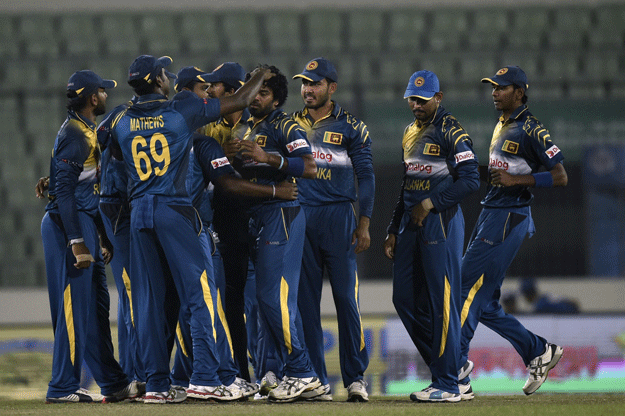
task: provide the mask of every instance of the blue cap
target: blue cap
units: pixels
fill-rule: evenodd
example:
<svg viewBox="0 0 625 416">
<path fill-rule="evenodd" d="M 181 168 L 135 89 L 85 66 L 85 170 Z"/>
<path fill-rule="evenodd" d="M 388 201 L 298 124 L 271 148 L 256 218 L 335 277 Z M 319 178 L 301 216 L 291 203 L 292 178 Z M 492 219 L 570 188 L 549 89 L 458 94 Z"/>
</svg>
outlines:
<svg viewBox="0 0 625 416">
<path fill-rule="evenodd" d="M 500 86 L 515 85 L 524 89 L 525 90 L 529 88 L 527 77 L 523 70 L 517 66 L 507 66 L 502 68 L 491 78 L 483 78 L 481 81 L 485 83 L 488 82 Z"/>
<path fill-rule="evenodd" d="M 160 57 L 158 59 L 150 55 L 141 55 L 134 60 L 129 69 L 128 83 L 130 84 L 138 80 L 143 80 L 148 83 L 151 83 L 159 73 L 162 68 L 165 68 L 170 65 L 173 61 L 170 57 L 166 56 Z M 175 80 L 176 76 L 172 73 L 165 71 L 166 76 Z"/>
<path fill-rule="evenodd" d="M 404 99 L 411 97 L 417 97 L 426 100 L 430 100 L 436 93 L 440 92 L 440 86 L 438 78 L 433 72 L 426 70 L 423 70 L 413 73 L 409 80 L 404 96 Z"/>
<path fill-rule="evenodd" d="M 110 89 L 116 87 L 117 82 L 113 80 L 105 80 L 91 70 L 82 70 L 76 72 L 70 76 L 67 86 L 67 90 L 75 92 L 79 96 L 84 96 L 92 93 L 101 88 Z"/>
<path fill-rule="evenodd" d="M 338 82 L 338 74 L 333 64 L 328 60 L 322 57 L 318 57 L 307 63 L 303 72 L 294 76 L 293 79 L 302 78 L 312 82 L 318 82 L 325 78 L 327 78 L 334 82 Z"/>
<path fill-rule="evenodd" d="M 191 82 L 196 82 L 207 83 L 206 78 L 209 74 L 194 66 L 189 66 L 181 69 L 177 74 L 177 80 L 175 84 L 175 89 L 178 93 L 185 87 L 187 87 Z"/>
<path fill-rule="evenodd" d="M 232 87 L 238 87 L 244 84 L 246 72 L 241 65 L 235 62 L 224 62 L 212 71 L 205 79 L 206 82 L 213 83 L 221 82 Z"/>
</svg>

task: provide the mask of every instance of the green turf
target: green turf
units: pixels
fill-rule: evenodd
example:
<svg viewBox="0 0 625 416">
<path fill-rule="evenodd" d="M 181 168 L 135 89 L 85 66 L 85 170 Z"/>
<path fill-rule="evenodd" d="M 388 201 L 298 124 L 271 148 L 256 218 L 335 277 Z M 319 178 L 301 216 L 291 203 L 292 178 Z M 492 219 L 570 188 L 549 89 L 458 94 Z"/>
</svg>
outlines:
<svg viewBox="0 0 625 416">
<path fill-rule="evenodd" d="M 199 402 L 187 402 L 175 405 L 147 405 L 139 403 L 97 404 L 62 404 L 46 405 L 40 400 L 14 400 L 0 401 L 0 415 L 38 415 L 42 414 L 74 416 L 101 415 L 125 416 L 148 414 L 152 416 L 181 414 L 206 415 L 216 416 L 221 415 L 235 416 L 240 415 L 307 415 L 352 416 L 356 414 L 378 415 L 479 416 L 501 415 L 508 416 L 553 415 L 580 416 L 584 415 L 601 416 L 625 415 L 625 394 L 536 394 L 529 397 L 521 396 L 478 396 L 473 401 L 450 404 L 433 404 L 413 403 L 406 397 L 373 397 L 369 403 L 348 403 L 344 402 L 316 403 L 299 402 L 287 404 L 270 404 L 264 401 L 251 401 L 238 403 L 222 404 Z"/>
</svg>

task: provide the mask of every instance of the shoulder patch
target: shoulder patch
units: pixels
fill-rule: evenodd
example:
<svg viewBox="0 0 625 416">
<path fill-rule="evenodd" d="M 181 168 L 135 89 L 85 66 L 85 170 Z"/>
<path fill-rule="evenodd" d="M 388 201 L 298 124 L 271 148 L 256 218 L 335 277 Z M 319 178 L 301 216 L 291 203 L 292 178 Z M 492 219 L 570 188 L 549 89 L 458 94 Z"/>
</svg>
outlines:
<svg viewBox="0 0 625 416">
<path fill-rule="evenodd" d="M 431 143 L 426 143 L 424 149 L 423 154 L 433 156 L 440 156 L 440 145 Z"/>
<path fill-rule="evenodd" d="M 343 134 L 339 133 L 326 131 L 324 134 L 323 142 L 337 145 L 341 145 L 342 143 Z"/>
<path fill-rule="evenodd" d="M 211 161 L 211 164 L 214 169 L 216 169 L 220 167 L 225 166 L 230 164 L 228 159 L 226 158 L 228 157 L 223 157 Z"/>
<path fill-rule="evenodd" d="M 267 140 L 267 136 L 265 135 L 259 135 L 255 137 L 255 142 L 261 147 L 265 147 L 266 145 Z"/>
<path fill-rule="evenodd" d="M 503 151 L 508 153 L 517 154 L 519 149 L 519 145 L 518 143 L 507 140 L 505 140 L 503 145 L 502 148 Z"/>
<path fill-rule="evenodd" d="M 300 148 L 309 147 L 308 142 L 304 139 L 298 139 L 292 142 L 291 142 L 286 145 L 288 152 L 291 153 L 295 151 Z"/>
<path fill-rule="evenodd" d="M 560 149 L 555 145 L 553 145 L 545 151 L 545 152 L 550 159 L 551 159 L 557 155 L 559 152 L 560 154 Z"/>
</svg>

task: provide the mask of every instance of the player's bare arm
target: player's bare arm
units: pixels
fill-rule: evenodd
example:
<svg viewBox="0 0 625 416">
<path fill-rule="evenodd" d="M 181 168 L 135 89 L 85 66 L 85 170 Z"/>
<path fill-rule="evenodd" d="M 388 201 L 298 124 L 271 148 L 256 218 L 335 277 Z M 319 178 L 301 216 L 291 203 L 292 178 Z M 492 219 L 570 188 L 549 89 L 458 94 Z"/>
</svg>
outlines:
<svg viewBox="0 0 625 416">
<path fill-rule="evenodd" d="M 433 207 L 433 205 L 429 197 L 425 199 L 418 204 L 414 206 L 411 212 L 411 219 L 412 223 L 417 225 L 417 226 L 421 227 L 423 226 L 422 222 L 427 216 Z"/>
<path fill-rule="evenodd" d="M 229 175 L 220 176 L 215 185 L 228 193 L 240 196 L 264 198 L 272 198 L 288 200 L 295 200 L 298 194 L 297 185 L 288 181 L 284 181 L 275 185 L 263 185 L 254 183 L 244 179 Z"/>
<path fill-rule="evenodd" d="M 223 115 L 242 110 L 250 105 L 253 100 L 258 93 L 264 82 L 275 75 L 266 68 L 257 68 L 251 73 L 252 77 L 232 95 L 220 97 L 220 114 Z"/>
<path fill-rule="evenodd" d="M 35 187 L 36 195 L 36 197 L 40 199 L 44 199 L 45 197 L 45 192 L 48 190 L 49 186 L 49 177 L 41 177 L 38 181 Z"/>
<path fill-rule="evenodd" d="M 491 185 L 507 187 L 516 185 L 521 186 L 534 187 L 536 184 L 536 178 L 532 175 L 510 175 L 507 171 L 500 169 L 493 169 L 491 172 Z M 568 177 L 564 167 L 561 163 L 557 163 L 549 172 L 552 177 L 553 183 L 552 187 L 561 186 L 566 186 L 568 182 Z"/>
<path fill-rule="evenodd" d="M 383 243 L 383 250 L 386 257 L 392 260 L 394 259 L 395 250 L 396 244 L 396 235 L 394 234 L 388 234 L 385 239 Z"/>
<path fill-rule="evenodd" d="M 354 250 L 356 254 L 366 251 L 370 246 L 371 241 L 369 232 L 370 218 L 365 216 L 360 216 L 358 224 L 354 232 L 353 232 L 351 244 L 356 246 Z"/>
</svg>

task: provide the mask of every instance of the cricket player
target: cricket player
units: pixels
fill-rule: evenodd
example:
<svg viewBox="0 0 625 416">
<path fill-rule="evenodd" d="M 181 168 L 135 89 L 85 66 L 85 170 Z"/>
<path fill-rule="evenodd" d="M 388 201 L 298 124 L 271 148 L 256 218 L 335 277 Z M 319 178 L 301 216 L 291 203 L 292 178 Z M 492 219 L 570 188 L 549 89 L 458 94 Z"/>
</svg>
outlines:
<svg viewBox="0 0 625 416">
<path fill-rule="evenodd" d="M 495 107 L 501 113 L 490 143 L 488 170 L 484 169 L 484 176 L 488 183 L 487 195 L 482 201 L 483 207 L 462 263 L 462 330 L 461 363 L 467 362 L 470 343 L 479 321 L 510 341 L 529 369 L 529 377 L 523 388 L 524 393 L 528 395 L 534 393 L 546 379 L 549 371 L 557 364 L 563 353 L 562 348 L 529 331 L 512 316 L 505 313 L 499 303 L 500 291 L 506 271 L 517 253 L 526 235 L 533 236 L 535 229 L 530 207 L 533 198 L 530 187 L 547 188 L 567 185 L 568 179 L 563 163 L 563 154 L 557 146 L 552 143 L 549 131 L 531 114 L 526 104 L 528 99 L 526 92 L 529 86 L 526 74 L 517 66 L 506 66 L 498 71 L 493 77 L 483 78 L 482 82 L 492 84 L 492 95 Z M 469 384 L 469 371 L 461 374 L 461 384 Z"/>
<path fill-rule="evenodd" d="M 359 283 L 356 264 L 356 255 L 368 249 L 370 244 L 369 225 L 373 208 L 375 184 L 371 150 L 371 139 L 366 125 L 345 110 L 332 100 L 332 95 L 337 89 L 338 76 L 335 67 L 329 60 L 319 57 L 307 63 L 303 72 L 294 76 L 302 80 L 301 93 L 305 108 L 292 116 L 306 132 L 317 167 L 317 177 L 313 179 L 299 179 L 300 203 L 306 216 L 306 235 L 300 284 L 299 306 L 302 316 L 305 339 L 312 362 L 322 384 L 322 393 L 315 400 L 332 400 L 324 358 L 323 330 L 321 326 L 320 307 L 324 269 L 328 273 L 331 285 L 338 318 L 340 364 L 343 383 L 348 392 L 348 401 L 369 401 L 364 374 L 369 362 L 360 315 L 358 297 Z M 353 204 L 359 200 L 359 216 L 357 217 Z M 357 178 L 359 195 L 357 195 L 355 177 Z"/>
<path fill-rule="evenodd" d="M 404 96 L 415 117 L 415 121 L 406 127 L 402 141 L 403 160 L 405 171 L 399 200 L 383 246 L 385 255 L 393 261 L 393 303 L 407 331 L 432 373 L 432 384 L 425 389 L 411 394 L 411 400 L 427 402 L 457 402 L 462 400 L 458 385 L 458 375 L 460 347 L 460 267 L 464 238 L 464 219 L 458 202 L 479 188 L 478 163 L 472 148 L 471 139 L 459 123 L 441 104 L 443 96 L 437 76 L 431 71 L 421 70 L 411 76 Z"/>
</svg>

